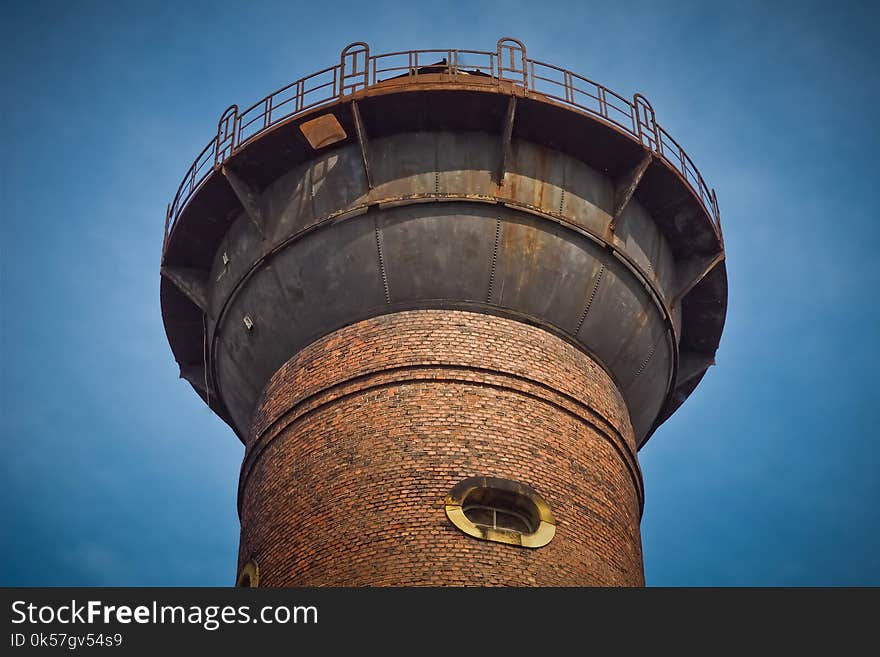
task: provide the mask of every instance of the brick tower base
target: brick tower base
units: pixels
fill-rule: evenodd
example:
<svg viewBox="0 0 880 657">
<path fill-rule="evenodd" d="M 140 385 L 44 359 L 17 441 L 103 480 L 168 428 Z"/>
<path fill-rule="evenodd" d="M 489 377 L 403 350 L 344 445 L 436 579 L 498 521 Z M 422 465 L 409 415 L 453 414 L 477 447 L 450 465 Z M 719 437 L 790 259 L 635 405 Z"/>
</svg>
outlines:
<svg viewBox="0 0 880 657">
<path fill-rule="evenodd" d="M 626 406 L 613 380 L 591 357 L 544 329 L 492 315 L 460 311 L 420 310 L 384 315 L 350 325 L 313 342 L 277 371 L 262 394 L 248 438 L 239 489 L 241 532 L 239 568 L 258 572 L 258 586 L 460 585 L 567 586 L 595 585 L 640 586 L 644 583 L 639 525 L 643 495 L 634 437 Z M 557 524 L 551 542 L 536 549 L 476 538 L 463 532 L 448 519 L 443 502 L 454 486 L 468 477 L 500 477 L 530 486 L 548 503 Z"/>
</svg>

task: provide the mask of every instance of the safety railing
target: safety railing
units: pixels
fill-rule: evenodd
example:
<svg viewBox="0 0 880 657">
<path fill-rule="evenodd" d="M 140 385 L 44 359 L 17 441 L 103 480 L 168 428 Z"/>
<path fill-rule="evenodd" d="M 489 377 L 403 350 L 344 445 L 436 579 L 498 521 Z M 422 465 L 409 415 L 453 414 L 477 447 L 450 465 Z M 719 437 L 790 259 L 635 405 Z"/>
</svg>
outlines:
<svg viewBox="0 0 880 657">
<path fill-rule="evenodd" d="M 647 100 L 638 93 L 630 100 L 591 80 L 563 68 L 527 58 L 525 46 L 517 39 L 503 38 L 497 42 L 495 51 L 462 50 L 458 49 L 404 51 L 372 55 L 366 43 L 356 42 L 343 49 L 339 63 L 307 76 L 289 84 L 242 111 L 233 104 L 221 116 L 215 137 L 194 160 L 167 209 L 166 220 L 166 236 L 192 196 L 209 175 L 242 148 L 267 130 L 300 114 L 392 78 L 409 77 L 435 73 L 478 75 L 491 79 L 499 86 L 512 84 L 591 115 L 629 135 L 677 170 L 697 195 L 713 220 L 717 234 L 721 235 L 720 217 L 715 191 L 709 188 L 691 159 L 677 142 L 656 122 L 654 110 Z"/>
</svg>

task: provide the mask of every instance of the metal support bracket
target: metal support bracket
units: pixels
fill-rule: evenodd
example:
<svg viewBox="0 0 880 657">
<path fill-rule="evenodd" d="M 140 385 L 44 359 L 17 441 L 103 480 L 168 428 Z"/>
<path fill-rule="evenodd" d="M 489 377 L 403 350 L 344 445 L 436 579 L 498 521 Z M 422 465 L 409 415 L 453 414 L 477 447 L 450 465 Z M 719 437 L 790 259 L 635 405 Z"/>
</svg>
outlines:
<svg viewBox="0 0 880 657">
<path fill-rule="evenodd" d="M 204 271 L 192 268 L 161 266 L 160 274 L 171 282 L 191 301 L 207 315 L 213 318 L 208 298 L 208 274 Z"/>
<path fill-rule="evenodd" d="M 678 373 L 676 381 L 676 387 L 683 385 L 704 372 L 711 366 L 715 365 L 715 360 L 713 356 L 704 353 L 696 352 L 681 352 L 679 360 Z"/>
<path fill-rule="evenodd" d="M 697 255 L 683 261 L 676 263 L 676 290 L 672 302 L 673 306 L 679 302 L 725 258 L 723 251 L 712 255 Z"/>
<path fill-rule="evenodd" d="M 263 228 L 264 223 L 262 210 L 260 205 L 259 194 L 237 174 L 224 164 L 221 168 L 222 174 L 228 182 L 250 220 L 262 237 L 264 235 Z"/>
<path fill-rule="evenodd" d="M 351 105 L 353 118 L 362 159 L 363 165 L 368 187 L 371 191 L 374 187 L 371 171 L 369 152 L 369 143 L 365 127 L 364 126 L 357 101 L 352 101 Z"/>
<path fill-rule="evenodd" d="M 650 151 L 646 151 L 639 163 L 629 172 L 618 180 L 615 186 L 614 208 L 612 218 L 610 225 L 610 230 L 613 231 L 621 216 L 635 192 L 652 160 L 652 155 Z"/>
<path fill-rule="evenodd" d="M 206 367 L 201 363 L 187 365 L 180 365 L 180 372 L 179 377 L 185 380 L 195 387 L 206 399 L 216 398 L 215 392 L 206 379 Z"/>
<path fill-rule="evenodd" d="M 508 161 L 510 158 L 510 147 L 514 123 L 516 107 L 516 96 L 511 96 L 509 99 L 501 134 L 501 138 L 499 160 L 499 168 L 497 172 L 497 185 L 503 184 Z"/>
</svg>

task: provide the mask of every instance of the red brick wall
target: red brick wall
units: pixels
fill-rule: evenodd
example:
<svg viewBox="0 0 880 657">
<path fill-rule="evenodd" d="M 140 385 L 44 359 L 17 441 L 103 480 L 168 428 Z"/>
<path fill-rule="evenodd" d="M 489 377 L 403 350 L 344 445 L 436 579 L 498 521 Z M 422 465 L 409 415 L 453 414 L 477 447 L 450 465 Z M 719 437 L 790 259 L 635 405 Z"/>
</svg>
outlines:
<svg viewBox="0 0 880 657">
<path fill-rule="evenodd" d="M 242 469 L 239 502 L 242 527 L 239 566 L 252 557 L 259 565 L 261 586 L 367 585 L 643 585 L 640 531 L 642 488 L 634 438 L 625 404 L 609 376 L 587 355 L 546 331 L 515 321 L 477 313 L 432 310 L 394 313 L 348 326 L 309 345 L 274 374 L 258 406 Z M 445 516 L 444 497 L 463 478 L 481 475 L 502 477 L 528 484 L 548 501 L 557 521 L 556 537 L 545 547 L 532 549 L 475 539 L 455 528 Z"/>
</svg>

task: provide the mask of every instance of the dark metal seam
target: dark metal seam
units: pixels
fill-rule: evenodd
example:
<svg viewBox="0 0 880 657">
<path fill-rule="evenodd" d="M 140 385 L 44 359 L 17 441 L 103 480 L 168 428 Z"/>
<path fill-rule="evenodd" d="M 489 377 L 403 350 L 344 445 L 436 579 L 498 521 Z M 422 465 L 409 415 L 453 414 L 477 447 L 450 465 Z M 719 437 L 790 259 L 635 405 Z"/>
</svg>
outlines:
<svg viewBox="0 0 880 657">
<path fill-rule="evenodd" d="M 379 224 L 379 220 L 378 215 L 374 217 L 374 223 L 375 239 L 377 248 L 378 262 L 380 269 L 386 303 L 390 304 L 390 294 L 383 252 L 381 236 Z"/>
<path fill-rule="evenodd" d="M 502 222 L 500 218 L 496 218 L 496 223 L 495 236 L 491 264 L 491 268 L 486 301 L 490 303 L 492 300 L 493 289 L 495 280 L 499 247 L 500 238 L 502 229 Z"/>
<path fill-rule="evenodd" d="M 638 378 L 643 372 L 653 357 L 657 346 L 656 342 L 651 348 L 647 356 L 643 361 L 638 369 L 635 373 L 634 380 Z"/>
<path fill-rule="evenodd" d="M 587 302 L 574 333 L 575 337 L 579 333 L 582 326 L 592 305 L 603 277 L 606 267 L 607 266 L 603 263 L 600 269 Z"/>
</svg>

